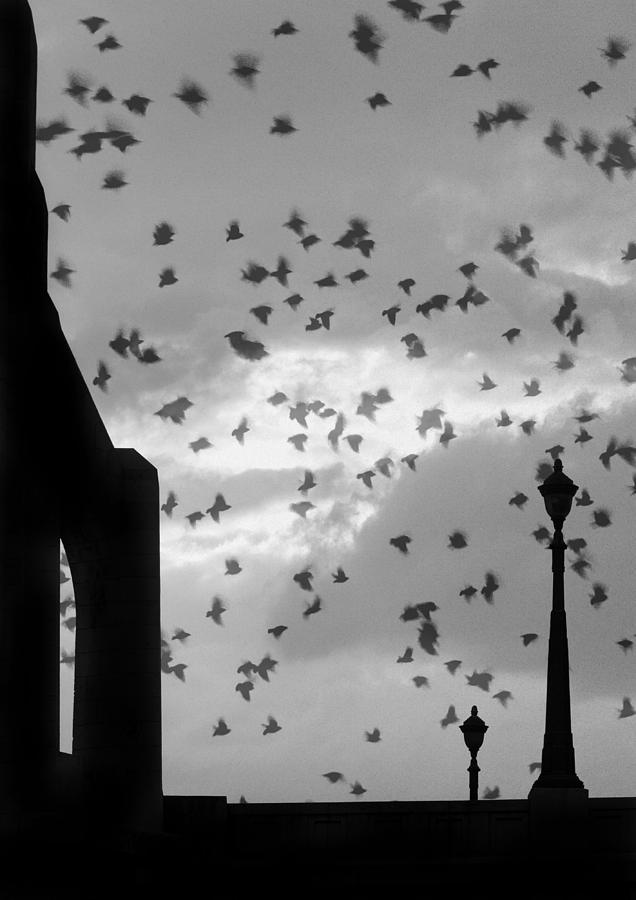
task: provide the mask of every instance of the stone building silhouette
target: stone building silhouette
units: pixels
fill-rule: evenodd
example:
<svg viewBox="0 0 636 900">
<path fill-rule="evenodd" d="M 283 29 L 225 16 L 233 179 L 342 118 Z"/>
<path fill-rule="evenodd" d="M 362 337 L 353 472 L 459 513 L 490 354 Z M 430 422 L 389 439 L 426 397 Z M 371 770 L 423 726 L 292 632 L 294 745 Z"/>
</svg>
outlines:
<svg viewBox="0 0 636 900">
<path fill-rule="evenodd" d="M 35 169 L 37 47 L 28 0 L 1 0 L 0 11 L 0 865 L 7 897 L 144 897 L 156 892 L 197 890 L 197 879 L 218 896 L 257 890 L 262 898 L 289 891 L 315 897 L 337 889 L 377 897 L 391 890 L 435 889 L 450 897 L 562 897 L 566 891 L 620 890 L 623 897 L 636 897 L 636 798 L 585 798 L 579 810 L 561 809 L 556 791 L 554 805 L 535 806 L 528 800 L 281 804 L 227 804 L 225 797 L 163 797 L 161 775 L 159 503 L 157 471 L 132 448 L 114 448 L 62 331 L 59 316 L 47 292 L 47 206 Z M 59 752 L 59 539 L 69 558 L 77 607 L 73 754 Z"/>
</svg>

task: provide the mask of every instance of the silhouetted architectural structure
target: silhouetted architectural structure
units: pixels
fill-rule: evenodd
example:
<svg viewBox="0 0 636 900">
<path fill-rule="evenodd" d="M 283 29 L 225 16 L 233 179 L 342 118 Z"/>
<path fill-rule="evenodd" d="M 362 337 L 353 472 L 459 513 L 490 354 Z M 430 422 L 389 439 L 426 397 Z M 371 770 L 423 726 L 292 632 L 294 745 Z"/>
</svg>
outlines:
<svg viewBox="0 0 636 900">
<path fill-rule="evenodd" d="M 54 898 L 142 897 L 205 888 L 218 897 L 257 891 L 260 898 L 288 894 L 312 898 L 336 890 L 372 898 L 397 889 L 437 889 L 447 898 L 511 897 L 545 899 L 610 888 L 623 898 L 636 897 L 636 798 L 585 798 L 578 811 L 561 802 L 562 785 L 555 785 L 552 806 L 520 800 L 375 803 L 227 804 L 225 797 L 163 797 L 161 779 L 159 500 L 156 470 L 134 450 L 114 448 L 63 334 L 56 309 L 47 294 L 47 208 L 35 166 L 36 42 L 28 0 L 2 0 L 0 7 L 0 604 L 0 863 L 3 897 Z M 61 537 L 71 566 L 77 609 L 73 753 L 59 753 L 59 542 Z M 567 842 L 570 824 L 577 825 L 576 840 Z"/>
</svg>

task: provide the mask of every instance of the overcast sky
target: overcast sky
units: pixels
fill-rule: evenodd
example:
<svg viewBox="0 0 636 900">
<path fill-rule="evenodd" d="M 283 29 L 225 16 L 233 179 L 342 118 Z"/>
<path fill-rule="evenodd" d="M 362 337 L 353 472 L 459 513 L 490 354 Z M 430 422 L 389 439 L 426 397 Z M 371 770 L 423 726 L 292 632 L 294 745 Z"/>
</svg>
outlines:
<svg viewBox="0 0 636 900">
<path fill-rule="evenodd" d="M 612 64 L 602 52 L 611 36 L 634 42 L 633 5 L 627 0 L 570 3 L 467 0 L 446 33 L 406 17 L 382 0 L 209 0 L 78 3 L 74 0 L 31 0 L 39 46 L 38 125 L 64 120 L 74 131 L 38 143 L 37 164 L 50 209 L 68 203 L 69 219 L 49 215 L 49 271 L 62 259 L 72 271 L 68 285 L 52 276 L 48 285 L 67 337 L 115 446 L 135 448 L 158 468 L 162 504 L 172 490 L 179 501 L 170 518 L 161 511 L 162 626 L 177 673 L 163 674 L 164 793 L 226 794 L 229 801 L 348 801 L 357 781 L 371 800 L 467 799 L 469 756 L 457 725 L 440 726 L 452 704 L 461 722 L 475 703 L 489 727 L 480 756 L 480 793 L 497 788 L 502 799 L 528 796 L 543 743 L 551 581 L 550 554 L 531 532 L 550 523 L 537 488 L 537 468 L 559 444 L 565 471 L 594 502 L 572 508 L 564 538 L 583 538 L 589 567 L 577 575 L 575 552 L 566 554 L 566 586 L 576 771 L 592 796 L 632 795 L 636 778 L 633 716 L 618 717 L 625 697 L 636 699 L 633 648 L 616 642 L 635 639 L 633 526 L 636 507 L 630 462 L 614 453 L 606 469 L 598 458 L 614 435 L 620 447 L 636 441 L 634 377 L 622 361 L 636 356 L 634 262 L 621 260 L 636 232 L 629 147 L 609 178 L 599 167 L 617 129 L 633 136 L 636 47 Z M 161 359 L 150 364 L 119 356 L 108 343 L 135 328 Z M 417 638 L 424 619 L 402 621 L 404 607 L 429 600 L 438 607 L 429 614 L 439 637 L 428 653 Z M 121 150 L 104 137 L 101 152 L 73 154 L 87 131 L 129 132 L 139 142 Z M 350 34 L 360 13 L 380 31 L 377 62 L 358 50 Z M 278 662 L 266 681 L 254 671 L 249 702 L 234 687 L 247 679 L 236 667 L 268 655 Z M 61 665 L 63 749 L 70 749 L 73 668 Z M 505 101 L 521 104 L 527 119 L 495 123 L 480 137 L 473 124 L 482 110 L 488 122 Z M 334 246 L 354 216 L 366 221 L 372 249 Z M 256 285 L 241 276 L 253 262 L 272 272 L 282 254 L 292 270 L 286 288 L 272 274 Z M 267 356 L 246 360 L 224 336 L 235 330 L 266 348 Z M 444 447 L 441 428 L 417 431 L 424 411 L 437 408 L 457 436 Z M 306 250 L 285 223 L 296 209 L 320 241 Z M 258 57 L 253 87 L 231 74 L 237 52 Z M 517 238 L 524 223 L 533 239 L 509 256 L 495 249 L 505 228 Z M 319 400 L 336 415 L 307 413 L 307 427 L 290 418 L 290 407 Z M 383 388 L 391 395 L 370 418 L 357 411 L 363 395 Z M 155 413 L 182 396 L 191 401 L 180 424 Z M 174 95 L 192 81 L 208 99 L 192 109 Z M 583 128 L 597 134 L 598 148 L 587 162 L 576 149 Z M 561 334 L 553 323 L 567 291 L 577 303 Z M 543 142 L 557 120 L 567 140 L 559 157 Z M 491 58 L 500 64 L 489 72 L 451 77 L 460 64 L 476 65 Z M 72 71 L 90 88 L 82 104 L 65 92 Z M 121 102 L 135 94 L 150 98 L 144 115 L 131 113 Z M 415 307 L 440 294 L 450 297 L 446 309 L 418 313 Z M 216 524 L 206 512 L 219 492 L 230 506 Z M 153 244 L 154 229 L 164 221 L 175 231 L 170 244 Z M 269 132 L 275 118 L 288 115 L 297 131 L 283 135 Z M 333 309 L 330 326 L 305 330 L 311 316 Z M 489 571 L 500 584 L 489 604 L 480 592 Z M 216 595 L 226 609 L 218 625 L 207 615 Z M 472 282 L 482 303 L 456 306 Z M 108 20 L 93 34 L 78 19 L 96 15 Z M 292 579 L 306 568 L 314 574 L 310 593 Z M 111 376 L 104 389 L 92 384 L 102 360 Z M 74 632 L 61 623 L 61 647 L 72 653 Z M 105 176 L 123 172 L 124 187 L 102 188 Z M 477 672 L 493 675 L 487 691 L 468 681 Z M 242 446 L 231 433 L 245 416 L 249 427 Z M 327 438 L 340 413 L 345 419 L 335 447 Z M 266 325 L 249 310 L 263 304 L 273 308 Z M 389 541 L 403 533 L 412 539 L 405 555 Z M 170 266 L 178 281 L 159 288 L 161 271 Z M 285 19 L 294 22 L 296 34 L 271 34 Z M 235 219 L 244 237 L 226 242 L 226 230 Z M 516 263 L 528 255 L 536 261 L 533 278 Z M 308 469 L 317 483 L 304 495 L 298 490 Z M 452 549 L 448 536 L 464 532 L 468 546 Z M 289 506 L 305 499 L 314 504 L 303 517 Z M 390 103 L 373 109 L 367 100 L 379 91 Z M 584 328 L 578 339 L 566 336 L 578 315 Z M 387 477 L 374 465 L 385 456 L 394 461 Z M 589 97 L 578 89 L 592 80 L 602 87 Z M 104 86 L 115 98 L 104 103 L 92 98 Z M 458 269 L 469 261 L 478 266 L 471 280 Z M 227 559 L 237 559 L 242 571 L 225 575 Z M 582 425 L 573 418 L 586 410 L 599 416 Z M 529 498 L 520 509 L 508 502 L 520 491 Z M 371 489 L 355 476 L 375 469 Z M 213 446 L 195 451 L 189 445 L 204 436 Z M 270 714 L 282 730 L 262 734 Z M 303 452 L 286 439 L 305 432 Z M 304 298 L 295 310 L 283 301 L 295 293 Z M 368 275 L 354 284 L 344 276 L 360 269 Z M 277 406 L 267 401 L 279 390 L 289 398 Z M 333 770 L 345 777 L 333 785 L 322 775 Z M 381 312 L 399 305 L 394 326 Z M 120 47 L 96 47 L 111 33 Z M 469 584 L 478 590 L 470 601 L 459 593 Z M 221 717 L 231 732 L 212 736 Z M 198 510 L 205 516 L 192 527 L 186 516 Z M 337 287 L 315 285 L 331 272 Z M 278 624 L 288 628 L 278 639 L 267 631 Z M 593 440 L 574 444 L 581 426 Z M 318 595 L 322 609 L 302 615 Z M 410 298 L 397 284 L 413 278 Z M 345 438 L 362 435 L 357 453 Z M 485 372 L 497 387 L 480 389 Z M 410 646 L 413 662 L 396 662 Z M 495 424 L 505 409 L 513 424 Z M 541 393 L 525 396 L 533 378 Z M 333 583 L 338 566 L 349 580 Z M 414 471 L 401 459 L 415 453 Z M 511 344 L 502 333 L 521 329 Z M 420 18 L 443 11 L 429 5 Z"/>
</svg>

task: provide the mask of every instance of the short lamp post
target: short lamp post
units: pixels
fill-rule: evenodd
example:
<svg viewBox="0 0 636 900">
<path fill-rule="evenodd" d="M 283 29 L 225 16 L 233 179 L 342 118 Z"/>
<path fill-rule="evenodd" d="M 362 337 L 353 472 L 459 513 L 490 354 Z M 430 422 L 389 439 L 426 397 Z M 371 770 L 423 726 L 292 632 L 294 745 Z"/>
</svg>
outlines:
<svg viewBox="0 0 636 900">
<path fill-rule="evenodd" d="M 475 801 L 478 799 L 478 773 L 480 769 L 477 763 L 477 754 L 483 742 L 485 733 L 488 727 L 484 722 L 477 714 L 478 710 L 476 704 L 471 707 L 471 716 L 467 718 L 463 724 L 459 726 L 463 734 L 465 743 L 471 754 L 471 761 L 467 770 L 469 773 L 469 801 Z"/>
<path fill-rule="evenodd" d="M 538 489 L 543 497 L 546 510 L 554 525 L 554 535 L 550 547 L 552 553 L 553 595 L 550 622 L 546 699 L 546 717 L 541 772 L 531 791 L 535 788 L 584 788 L 583 782 L 576 776 L 571 725 L 568 642 L 564 601 L 564 555 L 566 547 L 562 531 L 563 523 L 570 511 L 573 499 L 579 488 L 564 472 L 561 460 L 557 458 L 554 463 L 553 472 Z"/>
</svg>

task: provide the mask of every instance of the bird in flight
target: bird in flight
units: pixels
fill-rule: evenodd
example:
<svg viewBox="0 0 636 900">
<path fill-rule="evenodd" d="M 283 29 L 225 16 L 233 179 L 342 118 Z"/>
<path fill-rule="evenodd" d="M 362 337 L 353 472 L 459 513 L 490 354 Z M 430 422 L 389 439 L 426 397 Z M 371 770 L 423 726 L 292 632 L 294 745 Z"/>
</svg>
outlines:
<svg viewBox="0 0 636 900">
<path fill-rule="evenodd" d="M 263 735 L 276 733 L 281 730 L 281 727 L 273 716 L 268 715 L 267 719 L 267 723 L 262 723 L 263 731 Z"/>
<path fill-rule="evenodd" d="M 381 741 L 380 730 L 376 727 L 370 732 L 365 730 L 365 737 L 367 742 L 373 742 L 373 743 Z"/>
<path fill-rule="evenodd" d="M 220 717 L 217 722 L 216 726 L 214 727 L 213 736 L 221 736 L 229 734 L 231 730 L 227 725 L 224 719 Z"/>
<path fill-rule="evenodd" d="M 252 341 L 244 337 L 245 331 L 233 331 L 224 335 L 229 341 L 236 354 L 242 358 L 252 361 L 261 359 L 269 354 L 262 343 L 256 341 Z"/>
<path fill-rule="evenodd" d="M 277 640 L 282 635 L 285 630 L 287 630 L 287 626 L 281 625 L 267 629 L 267 633 L 272 634 Z"/>
<path fill-rule="evenodd" d="M 455 706 L 451 704 L 449 707 L 447 712 L 443 719 L 440 720 L 440 724 L 443 730 L 449 725 L 459 722 L 459 718 L 456 714 Z"/>
<path fill-rule="evenodd" d="M 445 666 L 450 674 L 453 676 L 461 664 L 461 660 L 451 660 L 444 663 Z"/>
<path fill-rule="evenodd" d="M 340 781 L 345 781 L 344 776 L 342 773 L 335 771 L 324 773 L 322 777 L 325 777 L 332 785 Z"/>
<path fill-rule="evenodd" d="M 408 663 L 413 661 L 413 647 L 407 646 L 403 654 L 397 658 L 396 662 L 401 663 Z"/>
<path fill-rule="evenodd" d="M 200 108 L 202 104 L 209 102 L 209 99 L 203 88 L 195 82 L 190 80 L 183 80 L 179 91 L 172 95 L 181 100 L 187 107 L 198 115 L 200 115 Z"/>
<path fill-rule="evenodd" d="M 536 640 L 537 640 L 538 636 L 536 633 L 525 633 L 521 635 L 524 647 L 528 646 Z"/>
<path fill-rule="evenodd" d="M 371 18 L 363 14 L 356 14 L 354 18 L 355 28 L 349 33 L 349 37 L 353 38 L 357 50 L 368 58 L 374 63 L 378 63 L 378 54 L 383 45 L 383 36 Z"/>
<path fill-rule="evenodd" d="M 499 419 L 496 419 L 496 423 L 497 427 L 507 427 L 513 423 L 512 420 L 506 410 L 502 410 L 501 414 Z"/>
<path fill-rule="evenodd" d="M 408 535 L 402 534 L 389 540 L 390 545 L 394 546 L 398 549 L 404 554 L 408 554 L 408 545 L 412 540 Z"/>
<path fill-rule="evenodd" d="M 206 617 L 210 617 L 215 624 L 219 625 L 223 625 L 222 618 L 221 620 L 222 615 L 226 610 L 220 597 L 214 596 L 212 603 L 212 608 L 206 612 Z"/>
</svg>

